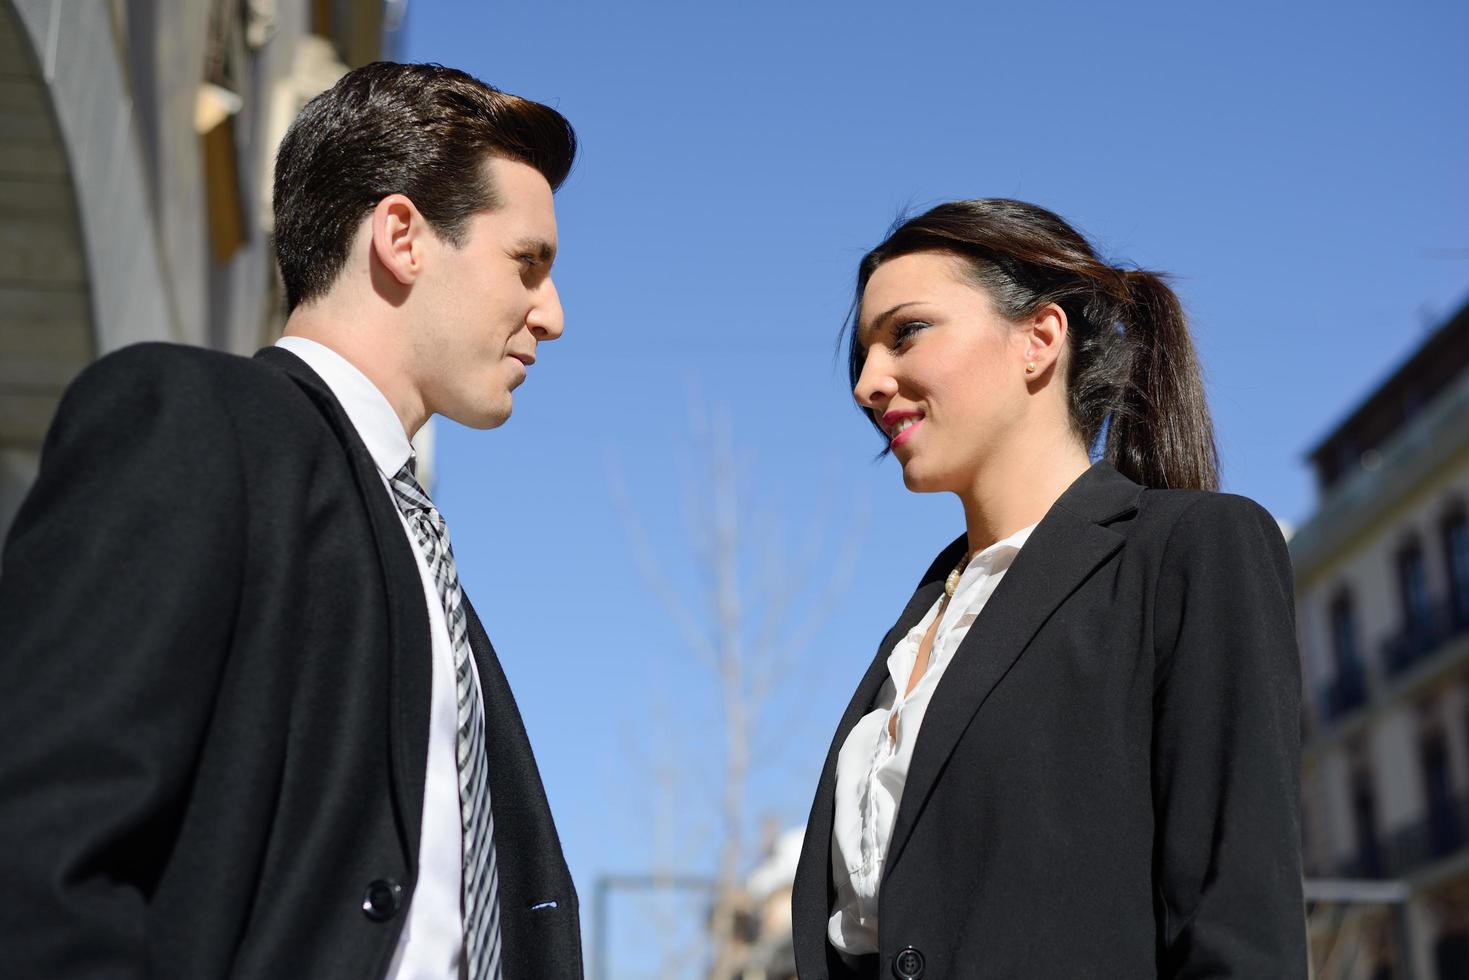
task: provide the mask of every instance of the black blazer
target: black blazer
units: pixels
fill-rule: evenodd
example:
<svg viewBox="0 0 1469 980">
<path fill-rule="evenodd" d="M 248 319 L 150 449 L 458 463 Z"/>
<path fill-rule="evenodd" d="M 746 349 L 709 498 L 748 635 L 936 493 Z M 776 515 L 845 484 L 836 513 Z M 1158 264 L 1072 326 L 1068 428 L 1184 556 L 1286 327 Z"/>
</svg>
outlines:
<svg viewBox="0 0 1469 980">
<path fill-rule="evenodd" d="M 879 895 L 880 948 L 876 976 L 943 978 L 1111 978 L 1174 977 L 1305 978 L 1307 970 L 1298 836 L 1299 669 L 1294 638 L 1291 572 L 1281 535 L 1268 514 L 1245 498 L 1196 492 L 1144 490 L 1101 462 L 1077 479 L 1041 521 L 954 655 L 926 712 L 899 807 Z M 962 537 L 939 555 L 883 643 L 837 728 L 811 812 L 792 897 L 795 957 L 802 980 L 853 975 L 825 941 L 833 890 L 830 871 L 835 764 L 839 750 L 854 724 L 873 707 L 892 647 L 930 608 L 966 545 Z"/>
<path fill-rule="evenodd" d="M 296 356 L 272 347 L 251 359 L 151 343 L 108 355 L 84 372 L 65 396 L 45 444 L 39 476 L 8 537 L 0 582 L 0 710 L 7 722 L 0 772 L 0 970 L 14 978 L 371 978 L 385 975 L 415 886 L 430 709 L 431 647 L 423 590 L 409 544 L 367 449 L 326 387 Z M 582 976 L 577 902 L 520 716 L 490 643 L 471 609 L 468 625 L 485 701 L 507 977 L 570 978 Z"/>
</svg>

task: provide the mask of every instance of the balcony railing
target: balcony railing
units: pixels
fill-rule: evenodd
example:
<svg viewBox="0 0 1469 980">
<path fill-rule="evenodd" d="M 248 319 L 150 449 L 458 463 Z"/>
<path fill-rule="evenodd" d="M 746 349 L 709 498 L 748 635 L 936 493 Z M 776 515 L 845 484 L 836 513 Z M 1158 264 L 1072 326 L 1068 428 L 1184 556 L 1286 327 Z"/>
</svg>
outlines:
<svg viewBox="0 0 1469 980">
<path fill-rule="evenodd" d="M 1421 622 L 1404 626 L 1382 641 L 1380 673 L 1376 677 L 1379 687 L 1383 680 L 1392 680 L 1436 655 L 1449 643 L 1469 633 L 1469 611 L 1462 600 L 1449 599 L 1433 603 Z M 1363 706 L 1373 693 L 1373 684 L 1360 664 L 1348 662 L 1335 677 L 1319 688 L 1320 717 L 1326 722 L 1333 722 Z"/>
<path fill-rule="evenodd" d="M 1387 677 L 1394 677 L 1429 658 L 1446 642 L 1469 630 L 1469 618 L 1458 602 L 1449 600 L 1433 603 L 1420 620 L 1408 623 L 1382 642 L 1382 661 L 1384 673 Z"/>
<path fill-rule="evenodd" d="M 1388 878 L 1401 877 L 1462 849 L 1469 841 L 1469 795 L 1444 800 L 1418 820 L 1379 838 L 1367 847 L 1359 847 L 1359 856 L 1338 866 L 1337 873 L 1343 877 Z"/>
<path fill-rule="evenodd" d="M 1360 665 L 1351 665 L 1342 671 L 1324 688 L 1324 712 L 1328 720 L 1334 720 L 1363 705 L 1366 700 L 1366 685 L 1365 676 Z"/>
</svg>

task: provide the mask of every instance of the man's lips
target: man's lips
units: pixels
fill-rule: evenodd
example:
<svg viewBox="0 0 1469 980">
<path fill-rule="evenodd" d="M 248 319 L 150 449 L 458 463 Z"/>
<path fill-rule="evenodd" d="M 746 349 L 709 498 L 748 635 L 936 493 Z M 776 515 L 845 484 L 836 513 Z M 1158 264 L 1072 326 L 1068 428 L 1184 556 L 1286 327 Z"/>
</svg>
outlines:
<svg viewBox="0 0 1469 980">
<path fill-rule="evenodd" d="M 535 363 L 536 359 L 534 354 L 522 352 L 510 352 L 508 356 L 514 358 L 527 367 Z"/>
</svg>

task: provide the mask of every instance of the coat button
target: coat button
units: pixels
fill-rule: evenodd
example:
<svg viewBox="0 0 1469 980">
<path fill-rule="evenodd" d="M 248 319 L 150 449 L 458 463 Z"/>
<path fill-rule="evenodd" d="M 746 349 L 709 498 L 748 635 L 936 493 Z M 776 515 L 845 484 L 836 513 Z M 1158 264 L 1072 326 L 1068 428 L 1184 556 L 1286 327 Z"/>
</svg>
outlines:
<svg viewBox="0 0 1469 980">
<path fill-rule="evenodd" d="M 391 878 L 373 880 L 365 890 L 362 902 L 362 910 L 369 920 L 376 922 L 384 922 L 392 918 L 401 909 L 403 888 L 397 881 Z"/>
<path fill-rule="evenodd" d="M 892 971 L 897 980 L 919 980 L 923 977 L 925 968 L 925 960 L 923 954 L 916 948 L 909 946 L 898 953 L 893 962 Z"/>
</svg>

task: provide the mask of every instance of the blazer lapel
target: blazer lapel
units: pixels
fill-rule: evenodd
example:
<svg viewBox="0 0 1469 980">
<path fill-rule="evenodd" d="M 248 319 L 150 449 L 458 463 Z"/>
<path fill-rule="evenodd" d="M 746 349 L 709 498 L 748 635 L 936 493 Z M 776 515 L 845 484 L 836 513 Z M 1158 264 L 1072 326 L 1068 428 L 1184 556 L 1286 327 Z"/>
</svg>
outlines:
<svg viewBox="0 0 1469 980">
<path fill-rule="evenodd" d="M 282 348 L 266 347 L 254 356 L 284 372 L 315 402 L 347 451 L 353 478 L 367 512 L 383 578 L 389 629 L 392 708 L 388 726 L 388 746 L 401 843 L 412 867 L 417 868 L 429 730 L 432 676 L 431 644 L 422 583 L 405 533 L 373 458 L 328 386 L 299 358 Z"/>
<path fill-rule="evenodd" d="M 840 721 L 825 761 L 805 833 L 793 890 L 801 893 L 801 898 L 793 901 L 793 934 L 800 943 L 804 937 L 820 937 L 824 948 L 826 923 L 834 893 L 830 870 L 831 837 L 834 815 L 834 796 L 837 760 L 842 747 L 855 724 L 871 710 L 878 694 L 888 678 L 887 659 L 895 644 L 918 623 L 941 594 L 945 578 L 965 550 L 965 538 L 961 536 L 940 554 L 923 578 L 898 620 L 879 645 L 876 655 L 859 684 Z M 813 940 L 809 954 L 815 959 L 825 955 Z"/>
<path fill-rule="evenodd" d="M 833 774 L 840 750 L 851 730 L 860 719 L 871 711 L 877 695 L 888 678 L 887 660 L 893 648 L 923 617 L 938 599 L 948 572 L 963 552 L 964 538 L 949 546 L 934 564 L 934 568 L 941 568 L 945 556 L 950 556 L 951 566 L 943 570 L 943 574 L 936 576 L 932 568 L 926 575 L 895 624 L 882 641 L 875 656 L 842 717 L 835 737 L 829 749 L 825 769 Z"/>
<path fill-rule="evenodd" d="M 1118 474 L 1109 464 L 1099 463 L 1090 468 L 1059 498 L 1036 528 L 954 654 L 930 702 L 914 750 L 885 863 L 885 876 L 898 860 L 949 757 L 971 721 L 1047 619 L 1089 575 L 1123 546 L 1124 535 L 1102 525 L 1134 509 L 1142 488 Z"/>
</svg>

